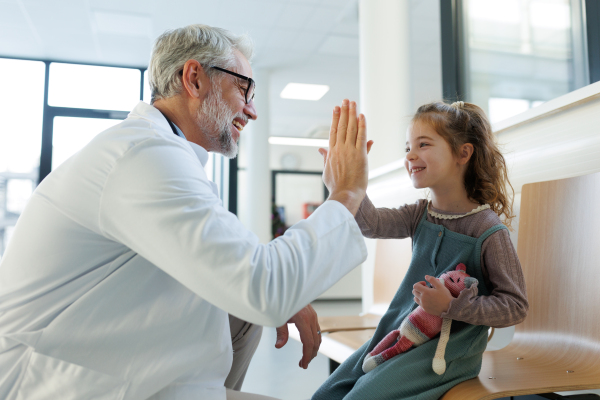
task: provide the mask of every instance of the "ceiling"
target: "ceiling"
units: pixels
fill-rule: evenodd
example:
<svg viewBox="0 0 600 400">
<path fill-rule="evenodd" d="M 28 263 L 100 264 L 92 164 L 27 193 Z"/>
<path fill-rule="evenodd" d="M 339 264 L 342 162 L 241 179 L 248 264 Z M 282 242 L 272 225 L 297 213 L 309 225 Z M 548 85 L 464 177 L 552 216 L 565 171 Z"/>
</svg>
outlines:
<svg viewBox="0 0 600 400">
<path fill-rule="evenodd" d="M 358 0 L 180 0 L 0 0 L 0 56 L 123 66 L 146 67 L 154 39 L 166 30 L 196 23 L 218 26 L 239 33 L 247 33 L 254 39 L 256 52 L 252 67 L 269 70 L 270 102 L 270 134 L 277 136 L 308 136 L 329 123 L 331 107 L 347 97 L 358 100 Z M 327 84 L 331 90 L 319 101 L 283 100 L 278 95 L 288 82 Z"/>
</svg>

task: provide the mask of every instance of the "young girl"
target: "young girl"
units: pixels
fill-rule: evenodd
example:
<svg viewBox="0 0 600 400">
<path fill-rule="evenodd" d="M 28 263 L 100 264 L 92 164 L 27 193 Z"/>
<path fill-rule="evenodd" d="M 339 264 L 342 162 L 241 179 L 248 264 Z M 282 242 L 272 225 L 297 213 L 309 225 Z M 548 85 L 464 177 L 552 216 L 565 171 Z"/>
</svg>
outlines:
<svg viewBox="0 0 600 400">
<path fill-rule="evenodd" d="M 482 109 L 473 104 L 457 102 L 450 105 L 439 102 L 421 106 L 413 118 L 407 133 L 405 166 L 415 188 L 429 188 L 431 200 L 423 199 L 396 209 L 375 208 L 366 197 L 355 217 L 364 236 L 371 238 L 412 238 L 413 253 L 409 270 L 372 338 L 343 363 L 315 393 L 312 400 L 331 399 L 409 399 L 436 400 L 452 387 L 479 374 L 489 327 L 507 327 L 524 321 L 528 308 L 524 279 L 519 261 L 507 230 L 513 217 L 505 160 L 495 144 L 491 127 Z M 431 369 L 438 341 L 438 337 L 391 358 L 365 375 L 362 368 L 364 358 L 391 331 L 397 329 L 406 316 L 420 304 L 429 314 L 453 319 L 452 328 L 445 356 L 447 367 L 445 373 L 438 375 Z M 460 262 L 465 264 L 469 275 L 478 279 L 478 283 L 465 290 L 455 299 L 443 285 L 435 285 L 434 278 L 456 267 Z M 427 287 L 423 278 L 433 286 Z"/>
</svg>

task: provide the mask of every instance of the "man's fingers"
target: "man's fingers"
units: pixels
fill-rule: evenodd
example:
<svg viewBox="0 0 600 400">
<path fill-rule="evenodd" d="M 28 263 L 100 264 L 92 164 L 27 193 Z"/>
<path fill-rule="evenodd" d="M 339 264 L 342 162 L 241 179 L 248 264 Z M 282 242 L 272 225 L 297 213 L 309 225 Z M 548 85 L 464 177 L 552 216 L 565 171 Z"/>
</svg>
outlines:
<svg viewBox="0 0 600 400">
<path fill-rule="evenodd" d="M 317 321 L 316 330 L 315 332 L 314 330 L 314 335 L 313 352 L 311 360 L 315 358 L 318 354 L 319 348 L 320 348 L 321 340 L 320 327 Z M 315 313 L 315 318 L 316 316 L 316 311 Z"/>
<path fill-rule="evenodd" d="M 344 99 L 342 103 L 341 111 L 339 120 L 337 128 L 337 135 L 336 144 L 341 145 L 345 144 L 346 140 L 346 136 L 348 125 L 349 104 L 349 100 Z M 332 149 L 330 146 L 330 150 Z"/>
<path fill-rule="evenodd" d="M 346 137 L 346 143 L 351 146 L 356 146 L 356 143 L 358 131 L 358 122 L 356 112 L 356 104 L 353 100 L 349 104 L 348 121 L 348 125 Z"/>
<path fill-rule="evenodd" d="M 340 111 L 341 111 L 339 106 L 335 106 L 333 111 L 332 122 L 330 129 L 329 142 L 329 148 L 332 149 L 334 145 L 335 146 L 337 138 L 337 130 L 340 117 Z"/>
<path fill-rule="evenodd" d="M 363 114 L 360 114 L 358 118 L 358 129 L 356 141 L 356 145 L 358 149 L 364 148 L 365 144 L 367 145 L 367 151 L 370 151 L 370 145 L 368 145 L 367 140 L 366 124 L 366 120 Z M 372 142 L 371 140 L 371 144 L 372 146 Z"/>
<path fill-rule="evenodd" d="M 306 369 L 313 357 L 313 353 L 314 339 L 312 332 L 305 334 L 303 339 L 301 334 L 301 339 L 303 346 L 303 355 L 300 364 L 301 368 Z"/>
<path fill-rule="evenodd" d="M 303 348 L 302 349 L 303 356 L 299 363 L 299 367 L 306 369 L 311 361 L 317 354 L 320 344 L 320 336 L 317 332 L 320 330 L 318 322 L 318 317 L 312 306 L 308 305 L 292 317 L 289 322 L 294 323 L 298 329 Z"/>
<path fill-rule="evenodd" d="M 277 337 L 275 347 L 279 349 L 280 348 L 284 346 L 287 342 L 289 337 L 289 333 L 288 329 L 287 324 L 283 325 L 283 326 L 276 328 Z"/>
</svg>

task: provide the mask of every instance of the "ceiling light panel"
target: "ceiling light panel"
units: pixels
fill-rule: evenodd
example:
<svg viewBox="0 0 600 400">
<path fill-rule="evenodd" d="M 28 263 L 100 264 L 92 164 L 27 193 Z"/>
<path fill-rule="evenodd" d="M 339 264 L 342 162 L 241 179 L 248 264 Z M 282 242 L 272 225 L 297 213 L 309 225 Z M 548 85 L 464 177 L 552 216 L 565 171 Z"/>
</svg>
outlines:
<svg viewBox="0 0 600 400">
<path fill-rule="evenodd" d="M 280 95 L 281 98 L 288 99 L 307 100 L 316 101 L 322 98 L 329 90 L 329 86 L 325 85 L 310 84 L 298 83 L 288 83 L 282 91 Z"/>
</svg>

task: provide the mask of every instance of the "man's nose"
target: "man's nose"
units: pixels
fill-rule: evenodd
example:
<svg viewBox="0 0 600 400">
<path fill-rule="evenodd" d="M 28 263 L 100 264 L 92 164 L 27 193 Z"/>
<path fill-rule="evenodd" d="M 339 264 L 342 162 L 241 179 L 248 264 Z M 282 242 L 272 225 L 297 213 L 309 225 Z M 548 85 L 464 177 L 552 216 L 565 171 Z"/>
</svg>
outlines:
<svg viewBox="0 0 600 400">
<path fill-rule="evenodd" d="M 256 120 L 258 116 L 257 117 L 257 112 L 255 108 L 255 105 L 253 100 L 252 100 L 247 104 L 246 104 L 243 110 L 245 115 L 247 115 L 249 119 Z"/>
</svg>

